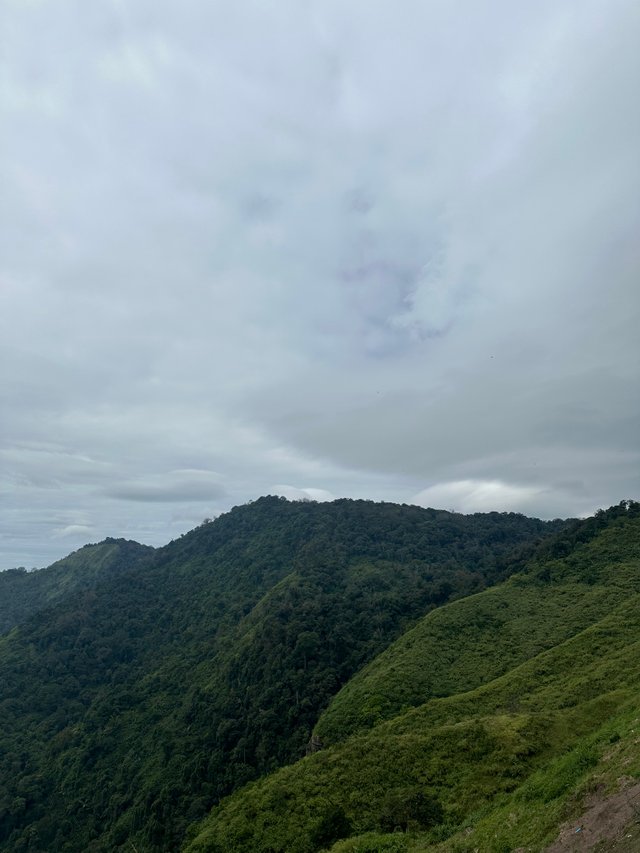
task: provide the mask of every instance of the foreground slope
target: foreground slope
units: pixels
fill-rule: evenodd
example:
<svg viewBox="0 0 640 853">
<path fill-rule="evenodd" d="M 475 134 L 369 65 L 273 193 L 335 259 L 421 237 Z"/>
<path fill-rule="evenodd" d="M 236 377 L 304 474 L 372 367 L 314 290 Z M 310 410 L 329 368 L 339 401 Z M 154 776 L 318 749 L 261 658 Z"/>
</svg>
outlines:
<svg viewBox="0 0 640 853">
<path fill-rule="evenodd" d="M 179 539 L 128 570 L 65 598 L 39 618 L 0 639 L 0 849 L 10 851 L 175 851 L 189 823 L 202 817 L 222 795 L 303 754 L 317 716 L 336 692 L 361 667 L 426 612 L 454 597 L 475 592 L 522 564 L 522 552 L 560 526 L 509 514 L 464 516 L 413 507 L 345 500 L 322 505 L 267 498 L 237 509 Z"/>
<path fill-rule="evenodd" d="M 517 576 L 490 590 L 436 610 L 356 676 L 336 698 L 316 728 L 333 745 L 246 788 L 222 802 L 202 825 L 193 829 L 187 853 L 262 853 L 311 853 L 334 846 L 336 851 L 431 850 L 481 851 L 540 850 L 552 840 L 559 823 L 578 802 L 580 786 L 618 739 L 628 744 L 633 720 L 640 716 L 640 505 L 628 502 L 577 526 Z M 628 765 L 628 773 L 640 773 L 638 755 Z M 395 829 L 411 829 L 410 835 L 382 835 Z"/>
</svg>

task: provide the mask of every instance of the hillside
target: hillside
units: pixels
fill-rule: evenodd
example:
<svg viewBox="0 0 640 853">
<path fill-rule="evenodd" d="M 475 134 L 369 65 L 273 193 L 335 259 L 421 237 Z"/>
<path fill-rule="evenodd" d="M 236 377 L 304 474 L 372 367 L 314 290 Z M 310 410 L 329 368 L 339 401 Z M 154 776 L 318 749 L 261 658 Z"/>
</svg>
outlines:
<svg viewBox="0 0 640 853">
<path fill-rule="evenodd" d="M 427 612 L 455 598 L 476 592 L 522 568 L 541 540 L 565 526 L 559 522 L 547 523 L 514 514 L 460 515 L 414 507 L 345 500 L 319 505 L 266 497 L 218 518 L 141 560 L 136 555 L 118 572 L 96 573 L 96 582 L 65 594 L 53 605 L 0 640 L 0 851 L 173 851 L 179 848 L 188 825 L 204 816 L 221 796 L 303 755 L 314 724 L 332 697 L 363 666 Z"/>
<path fill-rule="evenodd" d="M 541 851 L 555 839 L 562 821 L 578 817 L 595 791 L 603 797 L 634 789 L 632 780 L 640 778 L 640 756 L 634 727 L 640 719 L 640 504 L 628 502 L 583 522 L 550 542 L 522 572 L 494 588 L 435 610 L 355 676 L 337 695 L 317 725 L 316 734 L 332 745 L 226 798 L 199 827 L 194 827 L 184 853 L 243 853 L 310 853 L 330 848 L 336 853 L 362 853 L 410 851 Z M 630 806 L 626 818 L 631 825 L 635 813 Z"/>
<path fill-rule="evenodd" d="M 470 690 L 503 674 L 523 662 L 577 634 L 625 600 L 629 591 L 636 591 L 635 559 L 640 551 L 628 525 L 629 511 L 620 505 L 597 515 L 556 537 L 526 566 L 526 572 L 501 585 L 433 612 L 354 677 L 335 698 L 316 726 L 315 733 L 328 744 L 431 699 Z"/>
<path fill-rule="evenodd" d="M 108 539 L 101 543 L 86 546 L 44 569 L 27 572 L 23 569 L 13 569 L 0 572 L 0 634 L 4 634 L 40 611 L 56 604 L 75 592 L 91 589 L 105 579 L 128 571 L 140 561 L 150 557 L 154 549 L 135 542 L 122 539 Z"/>
</svg>

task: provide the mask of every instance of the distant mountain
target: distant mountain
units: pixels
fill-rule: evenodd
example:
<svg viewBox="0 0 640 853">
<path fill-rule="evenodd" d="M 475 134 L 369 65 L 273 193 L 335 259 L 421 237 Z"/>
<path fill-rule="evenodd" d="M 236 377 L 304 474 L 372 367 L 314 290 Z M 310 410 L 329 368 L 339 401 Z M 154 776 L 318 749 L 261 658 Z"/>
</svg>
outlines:
<svg viewBox="0 0 640 853">
<path fill-rule="evenodd" d="M 140 561 L 150 556 L 154 549 L 134 542 L 122 539 L 108 539 L 103 542 L 84 547 L 44 569 L 28 572 L 22 568 L 0 572 L 0 634 L 5 633 L 39 611 L 56 604 L 74 592 L 89 589 L 109 577 L 128 571 Z"/>
<path fill-rule="evenodd" d="M 321 711 L 354 674 L 429 612 L 453 599 L 475 593 L 519 570 L 547 538 L 567 528 L 564 522 L 543 522 L 512 513 L 465 516 L 417 507 L 343 500 L 325 504 L 293 503 L 277 498 L 264 498 L 230 512 L 156 551 L 112 540 L 82 551 L 38 574 L 46 580 L 27 606 L 19 600 L 27 588 L 20 579 L 6 598 L 7 623 L 19 626 L 0 640 L 0 851 L 110 851 L 177 851 L 189 825 L 205 816 L 221 796 L 303 755 Z"/>
<path fill-rule="evenodd" d="M 422 851 L 502 853 L 543 851 L 559 836 L 552 853 L 592 849 L 640 850 L 640 826 L 636 823 L 640 801 L 640 751 L 637 746 L 640 721 L 640 503 L 625 502 L 574 526 L 548 541 L 521 572 L 492 588 L 432 611 L 350 680 L 332 701 L 315 728 L 317 752 L 226 798 L 199 827 L 192 828 L 184 853 L 310 853 L 330 849 L 335 853 L 395 853 Z"/>
</svg>

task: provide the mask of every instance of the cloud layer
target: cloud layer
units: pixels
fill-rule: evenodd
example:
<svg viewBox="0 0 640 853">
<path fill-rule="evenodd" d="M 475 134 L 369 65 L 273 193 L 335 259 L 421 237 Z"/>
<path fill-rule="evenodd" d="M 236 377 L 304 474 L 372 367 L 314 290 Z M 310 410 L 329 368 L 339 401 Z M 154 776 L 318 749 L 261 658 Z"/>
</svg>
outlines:
<svg viewBox="0 0 640 853">
<path fill-rule="evenodd" d="M 409 1 L 400 9 L 379 2 L 185 3 L 64 0 L 56 4 L 8 0 L 1 13 L 7 35 L 0 95 L 1 155 L 0 249 L 2 410 L 0 567 L 45 564 L 71 548 L 110 533 L 160 544 L 207 517 L 265 492 L 320 498 L 343 495 L 437 504 L 463 511 L 510 509 L 546 516 L 581 514 L 640 493 L 638 295 L 640 203 L 639 6 L 631 0 L 557 0 L 533 4 Z"/>
</svg>

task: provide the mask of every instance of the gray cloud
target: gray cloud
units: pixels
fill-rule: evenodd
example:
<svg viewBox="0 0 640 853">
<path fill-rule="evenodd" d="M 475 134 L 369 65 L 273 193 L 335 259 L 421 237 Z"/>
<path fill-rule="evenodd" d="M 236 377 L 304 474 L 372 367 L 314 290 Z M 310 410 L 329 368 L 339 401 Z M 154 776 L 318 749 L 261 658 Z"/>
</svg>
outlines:
<svg viewBox="0 0 640 853">
<path fill-rule="evenodd" d="M 192 502 L 209 502 L 218 500 L 226 496 L 226 490 L 220 485 L 218 475 L 211 472 L 201 471 L 176 471 L 164 476 L 156 475 L 145 480 L 120 483 L 114 485 L 105 490 L 106 496 L 118 500 L 141 502 L 177 503 Z"/>
<path fill-rule="evenodd" d="M 637 106 L 639 9 L 631 0 L 545 0 L 537 4 L 408 3 L 402 14 L 383 3 L 228 3 L 102 2 L 11 3 L 1 11 L 6 38 L 0 99 L 0 283 L 1 460 L 2 566 L 49 562 L 86 536 L 127 535 L 156 545 L 230 506 L 286 483 L 292 497 L 310 493 L 449 502 L 459 508 L 512 508 L 549 516 L 582 513 L 638 493 L 638 267 L 640 113 Z"/>
</svg>

